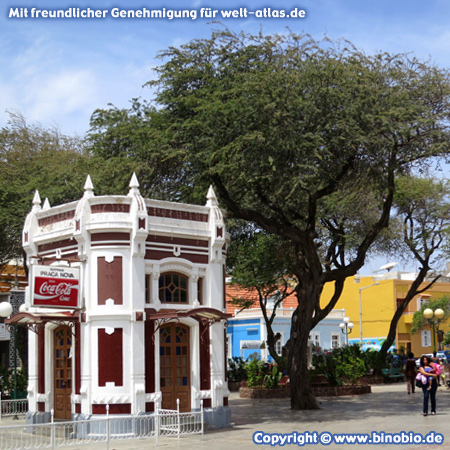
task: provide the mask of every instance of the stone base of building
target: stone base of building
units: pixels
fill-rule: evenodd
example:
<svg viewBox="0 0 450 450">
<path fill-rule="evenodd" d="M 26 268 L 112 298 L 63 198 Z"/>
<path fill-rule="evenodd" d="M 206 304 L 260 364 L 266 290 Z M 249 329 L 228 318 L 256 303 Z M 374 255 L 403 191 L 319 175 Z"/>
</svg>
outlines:
<svg viewBox="0 0 450 450">
<path fill-rule="evenodd" d="M 226 428 L 231 426 L 231 409 L 227 406 L 222 406 L 215 408 L 204 408 L 204 422 L 206 430 Z M 48 412 L 32 412 L 28 411 L 26 415 L 26 424 L 31 425 L 49 423 L 51 420 L 51 414 Z M 71 421 L 81 421 L 101 418 L 105 418 L 106 416 L 95 415 L 73 414 Z M 110 420 L 119 421 L 122 419 L 124 424 L 125 425 L 119 428 L 123 431 L 124 427 L 128 426 L 131 422 L 127 416 L 114 417 L 116 415 L 109 415 Z M 102 428 L 105 425 L 101 422 L 95 426 Z M 98 434 L 102 434 L 102 429 L 95 430 Z M 91 428 L 88 429 L 92 432 Z"/>
<path fill-rule="evenodd" d="M 51 420 L 51 416 L 50 412 L 34 412 L 28 411 L 26 414 L 26 424 L 32 425 L 37 424 L 42 424 L 49 423 Z"/>
<path fill-rule="evenodd" d="M 231 409 L 227 406 L 221 406 L 216 408 L 210 408 L 204 409 L 204 415 L 205 425 L 206 429 L 216 429 L 227 428 L 231 426 Z"/>
</svg>

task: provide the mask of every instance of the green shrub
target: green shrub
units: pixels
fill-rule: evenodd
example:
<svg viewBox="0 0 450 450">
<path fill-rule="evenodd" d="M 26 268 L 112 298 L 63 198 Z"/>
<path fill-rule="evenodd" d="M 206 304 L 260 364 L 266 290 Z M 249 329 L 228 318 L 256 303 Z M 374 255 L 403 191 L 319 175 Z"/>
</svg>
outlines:
<svg viewBox="0 0 450 450">
<path fill-rule="evenodd" d="M 228 360 L 228 380 L 238 382 L 246 380 L 247 376 L 246 367 L 246 362 L 242 357 L 238 357 L 234 356 Z"/>
<path fill-rule="evenodd" d="M 264 363 L 257 358 L 253 358 L 247 362 L 245 366 L 247 374 L 247 387 L 258 387 L 263 385 L 264 379 Z"/>
<path fill-rule="evenodd" d="M 277 388 L 278 384 L 282 377 L 282 372 L 279 371 L 278 367 L 275 363 L 271 368 L 271 369 L 270 373 L 265 375 L 264 378 L 264 386 L 268 388 Z"/>
</svg>

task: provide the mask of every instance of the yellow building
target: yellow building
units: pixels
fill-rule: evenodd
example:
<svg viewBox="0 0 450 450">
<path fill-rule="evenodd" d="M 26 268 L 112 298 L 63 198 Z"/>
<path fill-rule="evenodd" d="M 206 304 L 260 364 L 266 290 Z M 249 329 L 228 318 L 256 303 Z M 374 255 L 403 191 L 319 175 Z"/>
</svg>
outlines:
<svg viewBox="0 0 450 450">
<path fill-rule="evenodd" d="M 346 315 L 354 325 L 349 338 L 349 344 L 363 342 L 363 349 L 370 348 L 379 349 L 388 334 L 390 325 L 398 304 L 404 299 L 411 284 L 416 274 L 396 272 L 389 272 L 383 275 L 369 276 L 361 276 L 351 277 L 346 280 L 341 297 L 335 307 L 337 309 L 345 309 Z M 411 335 L 411 329 L 413 314 L 420 308 L 422 303 L 429 299 L 438 299 L 445 295 L 450 295 L 450 282 L 437 282 L 431 288 L 419 295 L 415 296 L 408 306 L 397 326 L 396 337 L 394 348 L 404 347 L 407 351 L 411 351 L 416 355 L 433 352 L 433 340 L 431 327 L 427 327 L 417 334 Z M 322 306 L 326 304 L 333 294 L 334 289 L 331 283 L 325 286 L 321 298 Z M 445 332 L 449 331 L 447 323 L 439 327 Z M 428 283 L 424 283 L 419 288 L 423 289 Z"/>
</svg>

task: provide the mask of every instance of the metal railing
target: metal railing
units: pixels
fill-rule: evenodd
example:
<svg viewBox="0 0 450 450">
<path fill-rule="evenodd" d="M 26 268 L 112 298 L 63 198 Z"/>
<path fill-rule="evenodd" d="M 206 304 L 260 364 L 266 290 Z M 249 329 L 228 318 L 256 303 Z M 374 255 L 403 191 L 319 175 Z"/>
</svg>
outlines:
<svg viewBox="0 0 450 450">
<path fill-rule="evenodd" d="M 193 434 L 203 434 L 204 426 L 203 401 L 200 411 L 179 413 L 179 401 L 177 401 L 177 410 L 164 410 L 157 408 L 156 412 L 150 415 L 139 414 L 131 416 L 127 415 L 110 415 L 108 404 L 106 417 L 64 422 L 55 422 L 52 409 L 50 423 L 42 424 L 31 424 L 0 427 L 0 450 L 53 449 L 71 446 L 79 446 L 104 442 L 108 450 L 111 441 L 139 438 L 155 438 L 158 446 L 160 436 L 177 436 Z"/>
<path fill-rule="evenodd" d="M 2 394 L 0 391 L 0 420 L 5 416 L 12 416 L 25 415 L 28 409 L 28 399 L 2 399 Z"/>
</svg>

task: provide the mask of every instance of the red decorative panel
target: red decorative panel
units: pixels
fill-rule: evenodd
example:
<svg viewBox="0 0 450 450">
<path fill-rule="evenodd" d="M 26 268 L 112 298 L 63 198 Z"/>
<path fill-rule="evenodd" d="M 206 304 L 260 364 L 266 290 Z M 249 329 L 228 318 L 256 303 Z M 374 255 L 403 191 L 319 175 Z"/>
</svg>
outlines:
<svg viewBox="0 0 450 450">
<path fill-rule="evenodd" d="M 155 410 L 155 406 L 154 402 L 147 402 L 145 405 L 145 412 L 154 412 Z"/>
<path fill-rule="evenodd" d="M 173 252 L 170 248 L 166 251 L 162 251 L 148 249 L 145 254 L 145 259 L 156 260 L 160 260 L 169 257 L 174 257 Z M 186 259 L 194 263 L 203 264 L 208 264 L 208 254 L 203 255 L 191 254 L 181 251 L 179 257 Z"/>
<path fill-rule="evenodd" d="M 209 390 L 211 387 L 210 362 L 210 348 L 209 323 L 200 321 L 200 325 L 199 329 L 200 333 L 200 387 L 201 390 Z"/>
<path fill-rule="evenodd" d="M 45 402 L 39 402 L 37 403 L 38 411 L 39 412 L 45 412 Z"/>
<path fill-rule="evenodd" d="M 223 406 L 228 406 L 229 402 L 228 404 L 228 397 L 223 397 Z"/>
<path fill-rule="evenodd" d="M 75 413 L 77 414 L 81 414 L 81 404 L 75 404 Z"/>
<path fill-rule="evenodd" d="M 125 246 L 130 246 L 130 234 L 121 232 L 112 232 L 110 233 L 97 233 L 91 234 L 91 247 L 97 247 L 106 245 Z"/>
<path fill-rule="evenodd" d="M 139 229 L 143 229 L 147 228 L 145 226 L 145 218 L 139 218 L 138 221 L 138 227 Z"/>
<path fill-rule="evenodd" d="M 160 217 L 164 217 L 173 219 L 194 221 L 203 222 L 208 222 L 208 214 L 196 213 L 185 211 L 168 209 L 164 208 L 148 207 L 147 212 L 149 216 Z"/>
<path fill-rule="evenodd" d="M 114 204 L 102 204 L 92 205 L 91 208 L 91 212 L 95 214 L 95 213 L 114 212 L 119 212 L 129 213 L 130 209 L 130 205 L 128 204 L 116 203 Z"/>
<path fill-rule="evenodd" d="M 210 408 L 212 406 L 212 402 L 211 399 L 204 399 L 203 402 L 203 407 L 206 408 Z"/>
<path fill-rule="evenodd" d="M 105 305 L 108 299 L 113 299 L 115 305 L 123 305 L 123 292 L 122 269 L 122 257 L 118 257 L 116 256 L 113 261 L 109 262 L 103 257 L 98 258 L 98 305 Z"/>
<path fill-rule="evenodd" d="M 131 404 L 110 404 L 109 413 L 110 414 L 131 414 Z M 99 415 L 104 414 L 102 415 L 106 414 L 106 405 L 100 404 L 93 404 L 92 407 L 92 414 Z"/>
<path fill-rule="evenodd" d="M 46 217 L 38 219 L 38 224 L 39 226 L 43 226 L 56 223 L 59 222 L 72 219 L 75 215 L 75 210 L 64 212 L 61 213 Z"/>
<path fill-rule="evenodd" d="M 155 326 L 154 321 L 148 320 L 145 323 L 145 375 L 146 393 L 155 393 L 155 367 L 154 365 L 155 357 L 154 330 Z"/>
<path fill-rule="evenodd" d="M 115 328 L 113 334 L 108 334 L 105 329 L 98 329 L 98 363 L 99 375 L 98 386 L 105 386 L 107 382 L 114 382 L 116 386 L 123 386 L 123 329 L 119 328 Z"/>
<path fill-rule="evenodd" d="M 77 247 L 77 242 L 74 240 L 67 239 L 65 240 L 52 242 L 52 243 L 43 244 L 38 246 L 38 251 L 39 253 L 58 249 L 64 250 L 65 248 L 76 247 Z"/>
<path fill-rule="evenodd" d="M 223 228 L 221 227 L 216 227 L 216 233 L 218 238 L 221 237 L 219 238 L 223 237 Z"/>
<path fill-rule="evenodd" d="M 38 327 L 38 388 L 38 393 L 45 393 L 45 330 L 43 326 Z"/>
<path fill-rule="evenodd" d="M 149 235 L 145 241 L 155 243 L 162 243 L 174 245 L 199 247 L 208 248 L 208 241 L 204 240 L 184 238 L 173 237 L 163 236 Z"/>
</svg>

